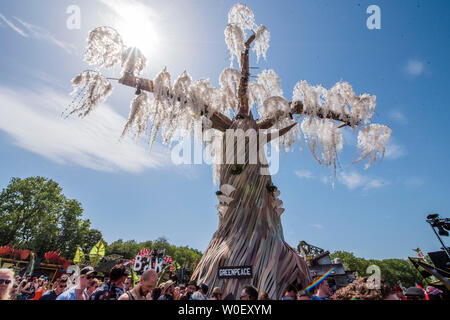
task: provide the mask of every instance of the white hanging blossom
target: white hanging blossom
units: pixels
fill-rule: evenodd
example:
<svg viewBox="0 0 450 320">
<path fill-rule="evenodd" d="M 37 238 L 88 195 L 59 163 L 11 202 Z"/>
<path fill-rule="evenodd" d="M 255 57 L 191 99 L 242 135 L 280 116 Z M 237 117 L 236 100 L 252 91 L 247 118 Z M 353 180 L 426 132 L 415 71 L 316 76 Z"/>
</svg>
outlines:
<svg viewBox="0 0 450 320">
<path fill-rule="evenodd" d="M 343 135 L 342 131 L 338 129 L 335 122 L 329 119 L 319 119 L 307 116 L 303 121 L 301 125 L 301 128 L 304 134 L 305 139 L 310 150 L 315 159 L 321 164 L 327 166 L 333 166 L 334 170 L 336 170 L 336 163 L 338 154 L 343 150 Z"/>
<path fill-rule="evenodd" d="M 392 130 L 386 126 L 377 124 L 373 124 L 361 130 L 358 135 L 358 149 L 361 157 L 353 163 L 364 161 L 366 158 L 370 158 L 369 163 L 364 167 L 367 169 L 380 158 L 383 159 L 384 157 L 386 146 L 389 142 Z"/>
<path fill-rule="evenodd" d="M 349 122 L 353 128 L 368 123 L 373 116 L 376 104 L 376 97 L 368 94 L 356 95 L 351 85 L 345 82 L 339 82 L 329 91 L 320 85 L 318 86 L 311 86 L 305 81 L 300 81 L 295 86 L 293 94 L 293 101 L 294 103 L 299 101 L 303 103 L 304 112 L 311 116 L 315 116 L 320 115 L 326 117 L 332 113 L 339 116 L 341 120 Z"/>
<path fill-rule="evenodd" d="M 185 108 L 188 102 L 189 91 L 189 87 L 190 87 L 192 83 L 192 79 L 190 75 L 185 71 L 176 79 L 176 80 L 173 86 L 173 87 L 172 91 L 174 96 L 173 105 L 177 105 L 181 108 Z"/>
<path fill-rule="evenodd" d="M 170 75 L 165 68 L 153 79 L 154 99 L 151 101 L 149 110 L 152 118 L 152 128 L 151 132 L 150 145 L 152 146 L 156 138 L 156 136 L 161 126 L 170 119 L 171 103 L 171 88 Z"/>
<path fill-rule="evenodd" d="M 248 30 L 253 30 L 255 27 L 255 21 L 254 14 L 250 8 L 243 4 L 235 4 L 230 10 L 228 16 L 228 23 L 231 24 L 235 24 L 239 26 L 243 31 Z"/>
<path fill-rule="evenodd" d="M 261 55 L 266 59 L 266 54 L 269 47 L 270 37 L 270 33 L 268 29 L 264 26 L 259 26 L 256 33 L 255 42 L 253 49 L 255 52 L 257 56 L 257 62 L 259 62 Z"/>
<path fill-rule="evenodd" d="M 269 97 L 278 96 L 283 96 L 283 92 L 281 88 L 281 81 L 279 77 L 273 69 L 267 69 L 269 70 L 264 70 L 259 74 L 257 82 L 265 88 Z"/>
<path fill-rule="evenodd" d="M 88 70 L 90 71 L 85 71 L 73 79 L 72 82 L 74 89 L 71 95 L 76 97 L 80 95 L 84 92 L 84 96 L 81 105 L 71 111 L 69 115 L 77 113 L 79 117 L 85 117 L 90 113 L 99 105 L 105 101 L 107 97 L 111 94 L 112 90 L 112 86 L 110 82 L 98 72 Z"/>
<path fill-rule="evenodd" d="M 219 81 L 222 89 L 223 99 L 222 103 L 225 108 L 235 111 L 237 107 L 238 103 L 238 92 L 242 75 L 238 70 L 230 68 L 223 70 L 220 76 Z"/>
<path fill-rule="evenodd" d="M 140 76 L 147 63 L 147 59 L 139 49 L 135 48 L 128 48 L 123 51 L 122 58 L 122 74 L 126 73 L 130 73 L 136 76 Z"/>
<path fill-rule="evenodd" d="M 268 99 L 264 102 L 263 107 L 264 113 L 264 117 L 270 117 L 276 119 L 278 119 L 283 118 L 287 116 L 290 110 L 290 106 L 288 101 L 284 98 L 282 97 L 276 96 Z"/>
<path fill-rule="evenodd" d="M 261 116 L 264 112 L 262 108 L 264 101 L 268 99 L 269 95 L 267 91 L 264 86 L 259 83 L 255 82 L 250 82 L 249 85 L 249 106 L 251 106 L 254 104 L 258 105 L 257 106 L 258 112 Z"/>
<path fill-rule="evenodd" d="M 123 131 L 122 136 L 123 137 L 131 130 L 133 126 L 136 126 L 136 135 L 138 136 L 144 133 L 148 127 L 149 115 L 149 105 L 147 93 L 143 92 L 134 98 L 131 103 L 130 108 L 130 113 L 128 121 L 125 126 Z"/>
<path fill-rule="evenodd" d="M 110 68 L 121 61 L 122 53 L 124 47 L 122 39 L 118 32 L 112 28 L 108 27 L 98 27 L 90 32 L 88 40 L 87 50 L 84 59 L 89 65 L 95 65 L 99 68 L 105 67 Z"/>
<path fill-rule="evenodd" d="M 243 31 L 238 25 L 234 24 L 228 24 L 224 32 L 225 36 L 225 41 L 228 47 L 230 54 L 230 67 L 232 67 L 235 56 L 241 68 L 241 54 L 245 49 L 245 42 L 244 38 L 245 36 Z"/>
</svg>

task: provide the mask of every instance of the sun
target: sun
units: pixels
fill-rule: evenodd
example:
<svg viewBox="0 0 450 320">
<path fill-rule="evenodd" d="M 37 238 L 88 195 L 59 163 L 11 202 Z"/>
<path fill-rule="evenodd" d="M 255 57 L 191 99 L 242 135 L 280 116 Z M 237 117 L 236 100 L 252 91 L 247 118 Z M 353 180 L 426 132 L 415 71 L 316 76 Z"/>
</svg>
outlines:
<svg viewBox="0 0 450 320">
<path fill-rule="evenodd" d="M 128 47 L 138 47 L 146 57 L 149 58 L 159 50 L 160 43 L 160 39 L 154 23 L 155 19 L 153 12 L 150 14 L 147 7 L 144 10 L 142 7 L 138 6 L 127 5 L 126 3 L 122 3 L 114 9 L 116 14 L 114 26 L 117 31 L 121 34 L 124 44 Z"/>
</svg>

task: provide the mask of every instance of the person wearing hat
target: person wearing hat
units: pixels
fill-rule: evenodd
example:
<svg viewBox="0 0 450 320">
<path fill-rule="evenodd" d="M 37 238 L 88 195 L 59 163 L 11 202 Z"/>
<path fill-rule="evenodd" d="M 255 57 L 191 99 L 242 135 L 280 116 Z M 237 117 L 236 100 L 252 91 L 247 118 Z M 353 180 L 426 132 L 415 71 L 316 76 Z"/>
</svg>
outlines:
<svg viewBox="0 0 450 320">
<path fill-rule="evenodd" d="M 168 280 L 170 281 L 165 282 L 163 288 L 163 294 L 162 296 L 157 299 L 159 300 L 174 300 L 173 293 L 174 295 L 174 284 L 175 284 L 172 280 Z"/>
<path fill-rule="evenodd" d="M 109 280 L 103 286 L 99 288 L 91 295 L 90 300 L 118 300 L 124 293 L 123 286 L 124 282 L 130 274 L 124 265 L 118 264 L 111 269 L 109 275 Z"/>
<path fill-rule="evenodd" d="M 423 290 L 417 287 L 411 287 L 407 289 L 405 295 L 408 301 L 409 300 L 425 300 L 425 295 Z"/>
<path fill-rule="evenodd" d="M 89 298 L 86 288 L 87 288 L 89 283 L 97 274 L 93 267 L 88 266 L 81 269 L 80 274 L 79 281 L 78 285 L 60 294 L 55 300 L 88 300 Z"/>
</svg>

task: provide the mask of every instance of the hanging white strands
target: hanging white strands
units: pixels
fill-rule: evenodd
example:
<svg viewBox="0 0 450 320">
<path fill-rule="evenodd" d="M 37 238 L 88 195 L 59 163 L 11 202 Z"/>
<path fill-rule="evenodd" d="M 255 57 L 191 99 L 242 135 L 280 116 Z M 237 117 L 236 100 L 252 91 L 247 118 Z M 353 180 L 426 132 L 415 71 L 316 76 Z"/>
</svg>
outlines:
<svg viewBox="0 0 450 320">
<path fill-rule="evenodd" d="M 84 59 L 89 65 L 96 65 L 99 69 L 103 67 L 110 68 L 121 61 L 124 47 L 122 39 L 118 32 L 114 28 L 102 26 L 104 27 L 99 27 L 91 31 L 89 35 L 87 48 Z"/>
<path fill-rule="evenodd" d="M 128 48 L 123 51 L 122 58 L 122 74 L 129 73 L 135 76 L 140 76 L 144 69 L 147 63 L 147 59 L 139 49 L 135 48 Z"/>
<path fill-rule="evenodd" d="M 228 68 L 223 70 L 220 76 L 219 81 L 222 89 L 223 99 L 223 104 L 225 108 L 235 112 L 238 104 L 238 92 L 242 75 L 238 70 L 232 68 Z"/>
<path fill-rule="evenodd" d="M 228 24 L 224 32 L 225 36 L 225 41 L 228 47 L 230 54 L 230 67 L 233 67 L 234 58 L 236 58 L 238 62 L 239 67 L 241 67 L 241 54 L 245 49 L 245 41 L 244 37 L 245 37 L 243 30 L 239 26 L 235 24 Z"/>
<path fill-rule="evenodd" d="M 336 163 L 338 155 L 343 150 L 343 134 L 334 121 L 329 119 L 319 119 L 307 116 L 302 122 L 301 127 L 307 144 L 314 158 L 321 164 L 330 167 L 331 165 L 336 173 Z"/>
<path fill-rule="evenodd" d="M 75 97 L 80 95 L 81 91 L 85 90 L 84 96 L 81 102 L 68 114 L 71 115 L 77 113 L 79 117 L 86 117 L 90 113 L 98 106 L 105 101 L 107 97 L 111 94 L 113 88 L 110 82 L 97 71 L 88 70 L 75 77 L 72 81 L 74 89 L 71 95 Z"/>
<path fill-rule="evenodd" d="M 361 155 L 359 159 L 354 162 L 355 163 L 363 161 L 370 157 L 369 161 L 364 168 L 368 169 L 372 164 L 376 162 L 378 158 L 383 159 L 385 154 L 386 146 L 389 142 L 392 131 L 389 127 L 382 125 L 377 124 L 373 124 L 361 130 L 358 135 L 358 150 Z"/>
<path fill-rule="evenodd" d="M 259 62 L 261 56 L 263 56 L 266 61 L 266 54 L 269 47 L 270 37 L 270 33 L 268 29 L 264 26 L 259 26 L 256 32 L 255 43 L 253 49 L 257 56 L 257 62 Z"/>
<path fill-rule="evenodd" d="M 149 116 L 149 105 L 147 93 L 143 92 L 136 96 L 132 101 L 130 107 L 130 111 L 129 118 L 125 126 L 122 135 L 122 139 L 135 125 L 136 129 L 136 136 L 139 136 L 145 132 L 148 126 Z"/>
<path fill-rule="evenodd" d="M 250 8 L 243 4 L 235 4 L 230 10 L 228 16 L 228 23 L 231 24 L 235 24 L 239 26 L 243 31 L 248 30 L 254 30 L 255 26 L 255 21 L 254 14 Z"/>
</svg>

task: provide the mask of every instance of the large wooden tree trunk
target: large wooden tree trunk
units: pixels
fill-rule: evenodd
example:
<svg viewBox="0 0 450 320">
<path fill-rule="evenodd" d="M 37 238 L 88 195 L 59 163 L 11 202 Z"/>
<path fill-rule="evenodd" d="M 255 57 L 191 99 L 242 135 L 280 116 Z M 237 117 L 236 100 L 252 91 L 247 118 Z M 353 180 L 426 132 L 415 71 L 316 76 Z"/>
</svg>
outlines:
<svg viewBox="0 0 450 320">
<path fill-rule="evenodd" d="M 210 288 L 220 287 L 225 294 L 232 293 L 238 300 L 243 286 L 247 284 L 254 285 L 258 290 L 267 292 L 271 299 L 280 299 L 289 284 L 294 283 L 304 285 L 310 283 L 310 276 L 305 262 L 284 240 L 280 216 L 275 210 L 274 205 L 276 198 L 266 187 L 272 185 L 271 176 L 260 174 L 261 164 L 248 164 L 248 144 L 247 142 L 246 161 L 241 174 L 232 174 L 232 164 L 223 164 L 220 169 L 220 185 L 228 184 L 237 189 L 229 196 L 234 199 L 230 204 L 227 212 L 219 218 L 219 226 L 201 260 L 192 276 L 193 280 L 206 283 Z M 253 266 L 253 279 L 218 279 L 218 267 Z M 251 115 L 242 119 L 234 120 L 230 129 L 241 129 L 245 131 L 250 128 L 257 130 L 257 124 Z"/>
</svg>

